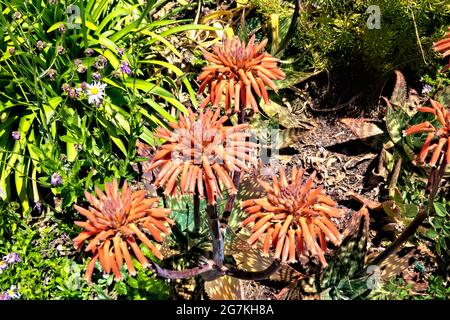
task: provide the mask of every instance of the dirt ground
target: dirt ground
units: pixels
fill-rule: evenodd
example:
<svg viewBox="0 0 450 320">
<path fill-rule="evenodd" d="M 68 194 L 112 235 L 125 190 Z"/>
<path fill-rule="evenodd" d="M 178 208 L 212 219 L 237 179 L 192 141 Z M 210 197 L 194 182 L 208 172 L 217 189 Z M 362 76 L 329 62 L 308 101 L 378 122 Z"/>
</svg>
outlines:
<svg viewBox="0 0 450 320">
<path fill-rule="evenodd" d="M 304 133 L 294 148 L 300 152 L 292 158 L 295 161 L 300 161 L 306 168 L 310 168 L 318 171 L 318 177 L 324 185 L 328 194 L 329 194 L 338 201 L 345 201 L 348 197 L 349 191 L 360 193 L 372 199 L 377 198 L 379 191 L 379 187 L 373 185 L 373 181 L 371 171 L 376 167 L 377 151 L 365 145 L 342 123 L 336 117 L 330 116 L 321 116 L 314 119 L 317 124 L 317 128 Z"/>
</svg>

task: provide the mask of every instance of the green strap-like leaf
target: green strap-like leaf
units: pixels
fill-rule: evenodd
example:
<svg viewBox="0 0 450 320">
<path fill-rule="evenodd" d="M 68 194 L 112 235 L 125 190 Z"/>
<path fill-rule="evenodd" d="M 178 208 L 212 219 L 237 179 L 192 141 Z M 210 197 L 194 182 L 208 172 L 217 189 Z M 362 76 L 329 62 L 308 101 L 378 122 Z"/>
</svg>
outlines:
<svg viewBox="0 0 450 320">
<path fill-rule="evenodd" d="M 23 212 L 26 212 L 29 208 L 29 202 L 27 190 L 27 181 L 28 177 L 29 161 L 25 165 L 25 157 L 20 154 L 17 158 L 17 163 L 15 167 L 15 171 L 14 174 L 16 190 L 19 197 L 20 202 L 22 206 Z"/>
<path fill-rule="evenodd" d="M 19 131 L 21 136 L 20 140 L 15 141 L 15 143 L 9 159 L 2 173 L 0 180 L 0 186 L 4 191 L 6 188 L 6 182 L 20 155 L 20 151 L 21 143 L 26 143 L 26 138 L 33 122 L 35 118 L 35 114 L 31 113 L 22 117 L 19 123 Z"/>
<path fill-rule="evenodd" d="M 186 77 L 184 72 L 180 69 L 174 65 L 164 61 L 154 60 L 143 60 L 139 62 L 142 63 L 146 63 L 160 65 L 173 71 L 182 81 L 189 93 L 192 102 L 196 107 L 198 104 L 198 102 L 196 98 L 196 94 L 187 78 Z"/>
<path fill-rule="evenodd" d="M 201 30 L 216 31 L 221 30 L 220 28 L 207 26 L 194 24 L 186 24 L 188 25 L 177 26 L 168 30 L 165 31 L 160 34 L 161 37 L 166 37 L 175 33 L 176 33 L 193 30 Z M 148 44 L 150 45 L 157 41 L 157 39 L 151 39 Z"/>
<path fill-rule="evenodd" d="M 132 89 L 136 89 L 144 91 L 147 93 L 151 93 L 158 96 L 162 98 L 175 107 L 180 111 L 186 114 L 188 113 L 188 109 L 182 105 L 170 92 L 165 89 L 160 87 L 154 83 L 147 81 L 128 77 L 125 82 L 126 86 Z"/>
</svg>

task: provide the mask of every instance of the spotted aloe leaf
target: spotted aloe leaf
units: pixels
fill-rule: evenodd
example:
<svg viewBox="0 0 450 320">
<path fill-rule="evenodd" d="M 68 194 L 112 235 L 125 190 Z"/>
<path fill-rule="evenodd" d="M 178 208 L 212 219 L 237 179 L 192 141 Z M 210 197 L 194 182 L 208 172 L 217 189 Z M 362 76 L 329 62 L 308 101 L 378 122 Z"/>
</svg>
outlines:
<svg viewBox="0 0 450 320">
<path fill-rule="evenodd" d="M 403 135 L 402 136 L 402 131 L 406 126 L 406 125 L 410 119 L 409 115 L 399 108 L 394 106 L 388 102 L 387 106 L 386 119 L 386 126 L 390 137 L 394 143 L 398 143 L 402 139 Z"/>
<path fill-rule="evenodd" d="M 386 136 L 384 131 L 376 124 L 370 121 L 370 119 L 366 119 L 360 118 L 362 119 L 345 118 L 340 121 L 345 124 L 357 137 L 367 144 L 372 146 L 376 146 L 382 144 L 385 140 Z"/>
</svg>

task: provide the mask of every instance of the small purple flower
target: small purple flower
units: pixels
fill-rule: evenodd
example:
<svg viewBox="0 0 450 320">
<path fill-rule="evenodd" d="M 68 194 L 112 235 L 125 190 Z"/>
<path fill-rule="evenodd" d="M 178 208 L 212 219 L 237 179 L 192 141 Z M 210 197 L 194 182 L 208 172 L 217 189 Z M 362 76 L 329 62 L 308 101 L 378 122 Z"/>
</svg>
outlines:
<svg viewBox="0 0 450 320">
<path fill-rule="evenodd" d="M 85 65 L 81 64 L 77 66 L 77 72 L 80 73 L 85 73 L 87 71 L 87 67 Z"/>
<path fill-rule="evenodd" d="M 129 64 L 126 60 L 122 60 L 121 62 L 120 69 L 121 72 L 128 75 L 131 75 L 132 71 Z"/>
<path fill-rule="evenodd" d="M 7 294 L 9 293 L 4 292 L 6 293 L 0 293 L 0 301 L 2 301 L 11 300 L 11 297 Z"/>
<path fill-rule="evenodd" d="M 52 186 L 56 186 L 62 184 L 62 178 L 59 173 L 56 173 L 55 171 L 51 177 L 51 182 Z"/>
<path fill-rule="evenodd" d="M 57 48 L 57 52 L 60 56 L 61 55 L 65 53 L 65 48 L 62 46 L 58 46 Z"/>
<path fill-rule="evenodd" d="M 16 263 L 17 262 L 21 262 L 21 260 L 18 254 L 14 252 L 13 253 L 9 253 L 5 256 L 4 256 L 2 260 L 7 263 L 10 264 Z"/>
<path fill-rule="evenodd" d="M 9 266 L 7 262 L 6 264 L 6 262 L 2 260 L 1 262 L 0 260 L 0 275 L 4 270 L 8 269 L 8 265 Z"/>
<path fill-rule="evenodd" d="M 20 12 L 16 11 L 13 15 L 14 20 L 18 20 L 21 19 L 22 15 Z"/>
<path fill-rule="evenodd" d="M 102 79 L 102 75 L 98 72 L 94 72 L 92 75 L 92 78 L 96 81 L 100 81 Z"/>
<path fill-rule="evenodd" d="M 107 60 L 103 55 L 99 55 L 96 59 L 96 61 L 94 65 L 98 70 L 101 70 L 105 68 L 107 64 Z"/>
<path fill-rule="evenodd" d="M 117 51 L 119 57 L 121 58 L 123 55 L 125 51 L 125 49 L 123 48 L 118 48 Z"/>
<path fill-rule="evenodd" d="M 61 24 L 58 28 L 59 32 L 61 33 L 65 33 L 67 30 L 64 24 Z"/>
<path fill-rule="evenodd" d="M 11 135 L 14 141 L 15 140 L 20 140 L 20 132 L 18 131 L 13 131 L 11 134 Z"/>
<path fill-rule="evenodd" d="M 121 78 L 121 73 L 118 71 L 116 70 L 112 72 L 111 75 L 112 77 L 117 78 Z"/>
<path fill-rule="evenodd" d="M 72 99 L 74 99 L 78 98 L 77 95 L 77 93 L 75 89 L 74 88 L 70 88 L 68 92 L 68 96 Z"/>
<path fill-rule="evenodd" d="M 15 52 L 15 48 L 13 47 L 12 47 L 10 49 L 9 47 L 9 52 L 12 56 Z"/>
<path fill-rule="evenodd" d="M 88 48 L 85 50 L 85 54 L 88 56 L 92 56 L 95 52 L 92 48 Z"/>
<path fill-rule="evenodd" d="M 40 39 L 36 44 L 36 49 L 39 51 L 41 51 L 45 49 L 46 48 L 46 44 L 42 41 Z"/>
<path fill-rule="evenodd" d="M 68 93 L 70 89 L 70 85 L 68 83 L 64 83 L 61 88 L 63 91 L 67 93 L 67 91 Z"/>
<path fill-rule="evenodd" d="M 50 69 L 47 71 L 47 75 L 50 80 L 53 81 L 55 80 L 57 73 L 58 72 L 54 69 Z"/>
<path fill-rule="evenodd" d="M 422 89 L 422 94 L 426 94 L 430 93 L 433 89 L 430 85 L 426 84 L 425 84 Z"/>
<path fill-rule="evenodd" d="M 86 90 L 87 86 L 87 83 L 83 81 L 80 86 L 81 86 L 82 91 L 83 90 Z"/>
<path fill-rule="evenodd" d="M 40 213 L 42 212 L 42 205 L 40 201 L 36 201 L 34 207 L 32 208 Z"/>
<path fill-rule="evenodd" d="M 77 99 L 81 97 L 80 96 L 83 91 L 81 88 L 70 88 L 68 92 L 68 94 L 69 98 L 73 99 Z"/>
</svg>

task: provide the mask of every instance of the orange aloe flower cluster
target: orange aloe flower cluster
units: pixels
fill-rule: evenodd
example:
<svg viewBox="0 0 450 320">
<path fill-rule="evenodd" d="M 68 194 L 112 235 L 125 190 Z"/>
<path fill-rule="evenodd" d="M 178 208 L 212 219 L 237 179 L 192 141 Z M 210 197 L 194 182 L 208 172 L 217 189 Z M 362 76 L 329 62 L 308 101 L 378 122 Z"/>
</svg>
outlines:
<svg viewBox="0 0 450 320">
<path fill-rule="evenodd" d="M 259 164 L 252 154 L 258 144 L 246 140 L 251 134 L 244 131 L 250 125 L 244 124 L 229 127 L 222 124 L 229 118 L 225 116 L 220 117 L 220 111 L 218 107 L 214 112 L 209 109 L 205 111 L 201 110 L 197 113 L 190 112 L 188 118 L 180 114 L 178 123 L 170 123 L 169 126 L 175 130 L 171 131 L 159 126 L 155 135 L 167 141 L 162 145 L 153 158 L 148 170 L 160 168 L 155 181 L 155 185 L 164 187 L 164 195 L 177 195 L 177 183 L 179 176 L 179 194 L 197 194 L 202 198 L 206 196 L 209 204 L 214 204 L 221 193 L 219 182 L 227 189 L 230 194 L 236 194 L 237 190 L 231 178 L 232 172 L 249 171 L 248 163 L 255 165 Z"/>
<path fill-rule="evenodd" d="M 213 46 L 213 53 L 203 51 L 205 59 L 211 64 L 203 68 L 203 72 L 199 75 L 198 80 L 202 82 L 198 90 L 199 94 L 203 93 L 208 87 L 208 95 L 200 107 L 205 107 L 209 102 L 216 108 L 225 90 L 225 107 L 226 113 L 232 113 L 232 103 L 234 99 L 234 112 L 239 112 L 241 105 L 245 108 L 251 108 L 254 112 L 258 112 L 258 104 L 255 98 L 254 94 L 263 98 L 266 103 L 269 101 L 266 85 L 276 91 L 276 86 L 273 80 L 281 80 L 286 76 L 277 66 L 279 59 L 275 58 L 268 53 L 262 51 L 267 43 L 267 39 L 258 44 L 253 43 L 255 38 L 253 34 L 247 45 L 237 37 L 230 39 L 225 36 L 222 46 Z"/>
<path fill-rule="evenodd" d="M 274 258 L 291 263 L 295 262 L 297 257 L 307 254 L 317 257 L 321 264 L 325 267 L 327 263 L 324 255 L 327 249 L 327 239 L 337 246 L 341 241 L 341 234 L 330 218 L 341 218 L 343 214 L 342 210 L 336 208 L 336 202 L 324 194 L 323 187 L 313 188 L 316 172 L 312 173 L 306 182 L 303 178 L 304 172 L 302 168 L 293 166 L 290 178 L 286 176 L 285 169 L 281 166 L 279 179 L 272 173 L 272 185 L 260 179 L 257 180 L 267 193 L 264 198 L 246 200 L 242 202 L 242 207 L 250 216 L 243 222 L 243 226 L 253 223 L 252 234 L 247 243 L 253 245 L 261 238 L 263 242 L 263 254 L 268 255 L 270 247 L 276 248 Z"/>
<path fill-rule="evenodd" d="M 446 148 L 446 163 L 450 165 L 450 112 L 440 103 L 431 99 L 431 107 L 418 107 L 417 110 L 421 112 L 430 113 L 434 115 L 442 127 L 436 128 L 428 121 L 423 122 L 412 126 L 402 132 L 406 136 L 417 133 L 428 132 L 427 137 L 418 156 L 418 163 L 424 163 L 428 155 L 432 153 L 429 163 L 430 166 L 435 166 L 440 156 L 442 150 Z"/>
<path fill-rule="evenodd" d="M 441 53 L 443 56 L 445 58 L 450 56 L 450 33 L 449 31 L 446 35 L 445 33 L 444 39 L 441 40 L 435 43 L 433 43 L 434 50 Z M 445 71 L 449 69 L 450 67 L 450 61 L 449 59 L 449 64 L 441 71 Z M 450 30 L 450 26 L 448 29 Z"/>
<path fill-rule="evenodd" d="M 116 178 L 112 183 L 105 184 L 105 193 L 95 186 L 96 197 L 85 191 L 85 196 L 90 205 L 89 209 L 74 205 L 75 209 L 82 215 L 87 218 L 87 221 L 75 221 L 76 225 L 85 229 L 74 240 L 75 247 L 79 249 L 86 240 L 90 240 L 85 250 L 93 252 L 93 257 L 88 265 L 85 277 L 90 283 L 96 261 L 99 260 L 104 272 L 109 274 L 112 269 L 116 280 L 122 279 L 120 271 L 125 261 L 129 272 L 132 276 L 136 273 L 130 253 L 130 248 L 140 263 L 145 267 L 150 264 L 142 252 L 136 240 L 140 240 L 159 259 L 163 258 L 160 252 L 148 237 L 149 234 L 157 242 L 162 242 L 162 234 L 169 234 L 170 230 L 165 223 L 172 225 L 173 221 L 167 217 L 172 210 L 154 207 L 159 202 L 159 198 L 145 198 L 145 190 L 133 192 L 129 189 L 125 181 L 120 192 Z"/>
</svg>

